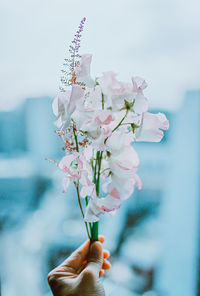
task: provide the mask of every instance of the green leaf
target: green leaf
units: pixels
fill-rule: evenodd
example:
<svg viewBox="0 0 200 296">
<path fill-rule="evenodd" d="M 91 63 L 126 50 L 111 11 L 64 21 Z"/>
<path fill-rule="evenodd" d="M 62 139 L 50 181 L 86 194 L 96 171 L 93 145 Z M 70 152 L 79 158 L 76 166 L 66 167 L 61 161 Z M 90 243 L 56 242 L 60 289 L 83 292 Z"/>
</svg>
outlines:
<svg viewBox="0 0 200 296">
<path fill-rule="evenodd" d="M 140 126 L 134 123 L 131 123 L 131 128 L 133 133 L 135 133 L 135 129 L 140 127 Z"/>
</svg>

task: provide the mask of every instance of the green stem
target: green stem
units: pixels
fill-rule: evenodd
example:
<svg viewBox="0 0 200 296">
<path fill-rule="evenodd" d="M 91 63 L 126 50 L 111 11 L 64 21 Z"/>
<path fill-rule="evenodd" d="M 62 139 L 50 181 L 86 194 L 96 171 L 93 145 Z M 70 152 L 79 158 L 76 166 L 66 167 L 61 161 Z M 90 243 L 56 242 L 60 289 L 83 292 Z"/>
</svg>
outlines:
<svg viewBox="0 0 200 296">
<path fill-rule="evenodd" d="M 96 156 L 95 170 L 95 174 L 94 177 L 96 178 L 94 178 L 96 186 L 96 192 L 98 197 L 98 175 L 99 165 L 99 161 L 100 151 L 97 151 Z"/>
<path fill-rule="evenodd" d="M 96 187 L 96 191 L 97 197 L 99 197 L 100 187 L 100 180 L 101 164 L 103 153 L 102 151 L 97 151 L 96 156 L 96 160 L 95 164 L 94 173 L 93 182 L 95 183 Z M 98 230 L 99 222 L 94 222 L 93 224 L 92 222 L 91 233 L 91 241 L 97 241 L 98 239 Z"/>
<path fill-rule="evenodd" d="M 128 109 L 127 108 L 125 115 L 124 116 L 117 125 L 112 131 L 112 133 L 118 129 L 118 128 L 122 123 L 126 117 L 128 113 Z M 104 141 L 105 144 L 106 142 L 108 138 L 108 136 Z"/>
<path fill-rule="evenodd" d="M 96 189 L 97 193 L 97 196 L 99 196 L 100 186 L 100 178 L 101 164 L 103 152 L 102 150 L 99 154 L 98 162 L 98 166 L 97 181 L 97 185 Z"/>
<path fill-rule="evenodd" d="M 94 170 L 93 182 L 95 183 L 96 187 L 96 191 L 97 197 L 99 197 L 100 189 L 100 180 L 101 168 L 101 164 L 103 153 L 103 151 L 97 151 L 96 156 L 96 158 Z M 97 222 L 93 222 L 90 229 L 91 231 L 91 241 L 97 241 L 98 239 L 98 229 L 99 223 Z M 126 117 L 128 113 L 128 108 L 124 116 L 114 129 L 111 131 L 113 132 L 118 129 L 118 128 L 122 123 Z M 104 109 L 104 97 L 102 93 L 102 109 Z M 106 137 L 105 141 L 105 143 L 107 139 Z"/>
<path fill-rule="evenodd" d="M 104 94 L 102 92 L 102 109 L 104 109 Z"/>
<path fill-rule="evenodd" d="M 93 224 L 92 226 L 93 223 L 89 222 L 88 225 L 89 223 L 90 233 L 90 240 L 92 236 L 92 228 Z M 89 202 L 88 196 L 86 196 L 85 198 L 86 208 Z"/>
<path fill-rule="evenodd" d="M 114 129 L 111 131 L 113 132 L 118 129 L 118 128 L 122 123 L 126 117 L 128 113 L 128 109 L 127 108 L 125 115 L 124 116 Z"/>
<path fill-rule="evenodd" d="M 99 151 L 97 151 L 96 156 L 95 165 L 94 170 L 93 183 L 97 184 L 96 183 L 96 179 L 97 169 L 98 161 Z"/>
<path fill-rule="evenodd" d="M 131 125 L 133 123 L 128 122 L 130 123 L 121 123 L 121 125 Z"/>
<path fill-rule="evenodd" d="M 81 212 L 83 218 L 84 220 L 84 214 L 80 198 L 79 189 L 79 180 L 77 184 L 75 182 L 75 185 L 77 193 L 78 201 Z M 76 147 L 76 151 L 79 152 L 78 140 L 76 132 L 76 129 L 74 125 L 73 126 L 73 131 Z M 87 222 L 84 221 L 88 237 L 90 240 L 90 236 Z"/>
<path fill-rule="evenodd" d="M 77 140 L 76 130 L 73 124 L 73 132 L 76 146 L 76 151 L 79 152 L 78 139 Z"/>
<path fill-rule="evenodd" d="M 84 219 L 84 214 L 83 209 L 81 203 L 79 192 L 79 181 L 76 185 L 76 182 L 75 185 L 77 193 L 78 200 L 79 206 L 80 207 L 83 219 Z M 85 224 L 88 237 L 90 240 L 90 236 L 88 227 L 87 222 L 84 221 Z"/>
</svg>

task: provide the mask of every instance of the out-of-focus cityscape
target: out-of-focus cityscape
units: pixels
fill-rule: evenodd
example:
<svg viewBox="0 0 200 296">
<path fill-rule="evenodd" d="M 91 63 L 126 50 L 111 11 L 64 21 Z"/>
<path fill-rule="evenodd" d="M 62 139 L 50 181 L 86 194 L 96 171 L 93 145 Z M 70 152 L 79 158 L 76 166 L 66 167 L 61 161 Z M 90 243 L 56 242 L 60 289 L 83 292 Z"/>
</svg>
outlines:
<svg viewBox="0 0 200 296">
<path fill-rule="evenodd" d="M 105 247 L 111 251 L 112 269 L 106 273 L 104 280 L 107 295 L 119 295 L 178 296 L 199 295 L 199 189 L 199 165 L 200 135 L 198 129 L 200 125 L 200 91 L 187 92 L 180 109 L 174 112 L 165 112 L 170 122 L 170 128 L 161 143 L 136 143 L 134 146 L 140 157 L 141 161 L 139 172 L 143 182 L 143 190 L 135 192 L 131 198 L 125 202 L 114 218 L 103 216 L 100 225 L 102 234 L 106 237 Z M 51 98 L 47 97 L 28 98 L 16 110 L 0 112 L 0 226 L 1 296 L 51 295 L 46 279 L 47 273 L 68 255 L 87 238 L 73 186 L 63 195 L 61 185 L 61 173 L 49 162 L 45 161 L 45 157 L 59 159 L 62 153 L 60 140 L 54 132 L 53 118 L 51 110 Z"/>
</svg>

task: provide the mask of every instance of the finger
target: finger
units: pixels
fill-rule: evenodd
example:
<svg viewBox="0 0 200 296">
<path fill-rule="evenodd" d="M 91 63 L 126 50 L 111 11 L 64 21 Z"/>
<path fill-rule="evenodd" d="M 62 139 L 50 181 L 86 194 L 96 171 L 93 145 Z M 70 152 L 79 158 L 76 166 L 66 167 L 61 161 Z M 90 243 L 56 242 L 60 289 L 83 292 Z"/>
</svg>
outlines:
<svg viewBox="0 0 200 296">
<path fill-rule="evenodd" d="M 70 269 L 74 269 L 74 271 L 77 271 L 81 266 L 84 261 L 87 257 L 89 252 L 90 242 L 89 240 L 83 244 L 68 257 L 60 266 L 64 271 L 68 271 Z"/>
<path fill-rule="evenodd" d="M 105 239 L 106 238 L 102 235 L 100 235 L 99 234 L 98 239 L 101 243 L 104 243 Z"/>
<path fill-rule="evenodd" d="M 99 273 L 99 275 L 101 278 L 104 274 L 104 270 L 101 269 Z"/>
<path fill-rule="evenodd" d="M 85 269 L 86 270 L 90 270 L 97 278 L 99 275 L 99 273 L 102 268 L 103 260 L 103 251 L 101 243 L 97 241 L 95 241 L 95 242 L 91 244 L 89 253 L 88 258 L 88 263 Z"/>
<path fill-rule="evenodd" d="M 106 270 L 111 268 L 111 263 L 107 260 L 105 259 L 103 260 L 102 269 Z"/>
<path fill-rule="evenodd" d="M 84 270 L 87 265 L 87 260 L 84 260 L 81 266 L 76 272 L 78 274 L 79 274 Z"/>
<path fill-rule="evenodd" d="M 103 258 L 107 259 L 108 258 L 110 257 L 110 252 L 107 250 L 103 250 Z"/>
<path fill-rule="evenodd" d="M 107 257 L 108 253 L 106 256 L 106 258 L 104 256 L 103 259 L 104 257 L 103 261 L 102 268 L 106 270 L 111 268 L 111 263 L 107 260 L 104 259 L 109 258 Z M 77 273 L 81 273 L 81 271 L 85 268 L 87 264 L 87 260 L 84 260 L 82 263 L 81 267 L 80 268 Z"/>
</svg>

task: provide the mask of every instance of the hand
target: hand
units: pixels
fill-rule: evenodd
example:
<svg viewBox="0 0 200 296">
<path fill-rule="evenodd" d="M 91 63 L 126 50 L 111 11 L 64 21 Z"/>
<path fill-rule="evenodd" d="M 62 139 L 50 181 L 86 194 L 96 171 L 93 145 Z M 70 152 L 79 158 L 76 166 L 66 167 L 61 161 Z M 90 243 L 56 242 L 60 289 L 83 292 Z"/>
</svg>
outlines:
<svg viewBox="0 0 200 296">
<path fill-rule="evenodd" d="M 105 292 L 102 284 L 100 280 L 100 276 L 103 276 L 105 269 L 109 269 L 111 266 L 108 260 L 106 260 L 109 256 L 109 252 L 105 250 L 103 251 L 101 243 L 105 242 L 104 241 L 104 237 L 100 236 L 99 238 L 99 242 L 93 242 L 92 245 L 88 239 L 83 245 L 73 252 L 71 256 L 66 259 L 63 263 L 53 270 L 48 274 L 48 280 L 49 284 L 54 296 L 74 296 L 105 296 Z"/>
</svg>

